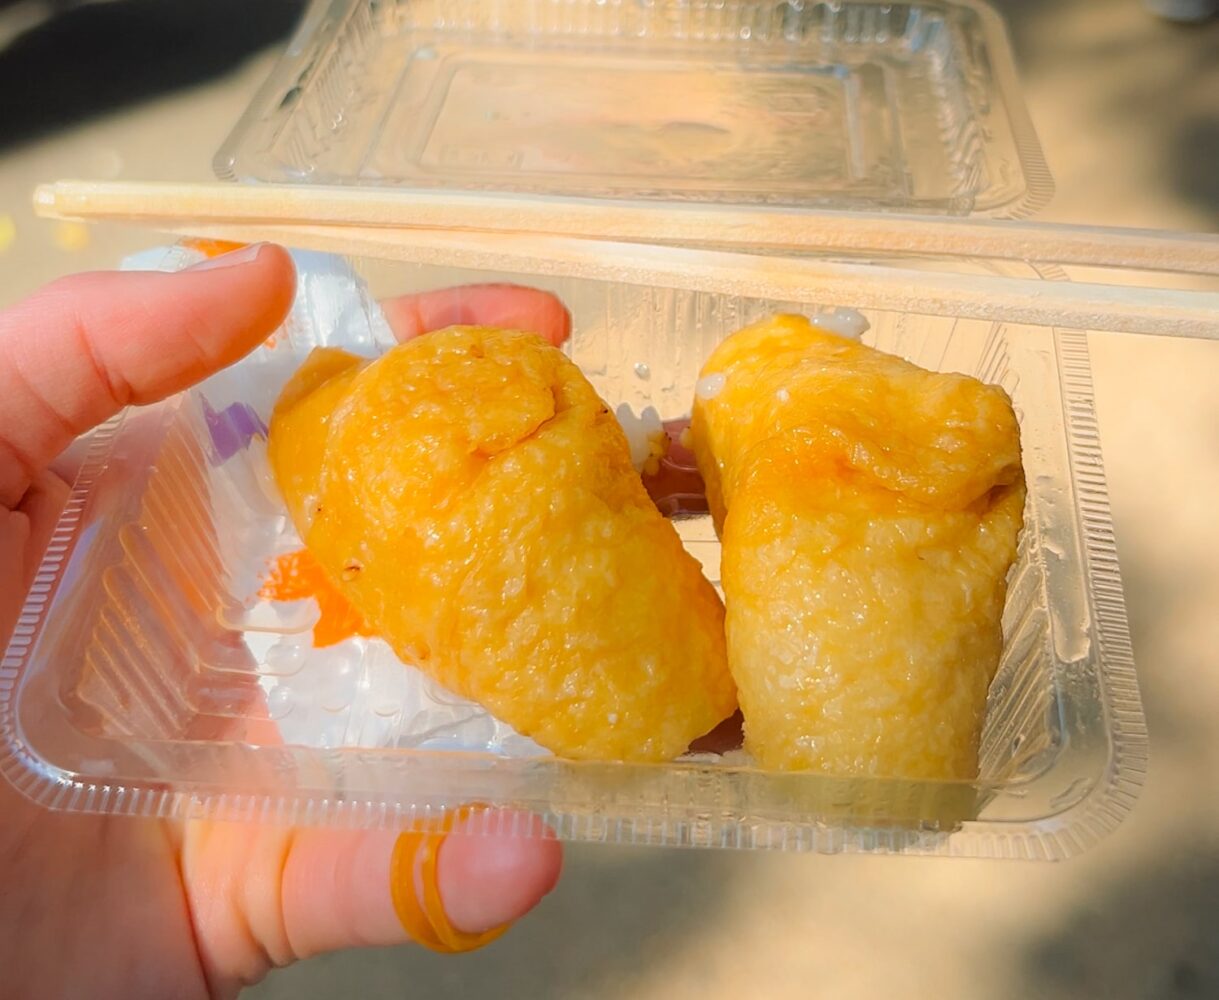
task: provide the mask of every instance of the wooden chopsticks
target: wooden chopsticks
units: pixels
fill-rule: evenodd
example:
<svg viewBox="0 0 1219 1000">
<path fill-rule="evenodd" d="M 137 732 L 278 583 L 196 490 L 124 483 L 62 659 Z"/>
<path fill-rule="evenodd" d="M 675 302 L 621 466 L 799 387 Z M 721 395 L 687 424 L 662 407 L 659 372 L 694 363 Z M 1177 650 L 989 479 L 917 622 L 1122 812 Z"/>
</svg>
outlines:
<svg viewBox="0 0 1219 1000">
<path fill-rule="evenodd" d="M 746 296 L 1106 331 L 1219 339 L 1219 293 L 1124 284 L 1082 283 L 922 269 L 906 258 L 959 255 L 1219 276 L 1219 237 L 1004 221 L 928 219 L 876 214 L 672 207 L 522 196 L 344 188 L 211 184 L 159 184 L 64 181 L 37 189 L 35 208 L 47 217 L 130 222 L 185 235 L 242 241 L 271 240 L 306 249 L 487 270 L 609 280 Z M 802 256 L 814 252 L 868 253 L 894 259 L 875 264 Z"/>
<path fill-rule="evenodd" d="M 644 203 L 612 202 L 519 195 L 409 191 L 343 187 L 63 181 L 38 188 L 34 200 L 39 212 L 61 218 L 139 222 L 150 226 L 217 223 L 338 225 L 562 236 L 618 242 L 641 242 L 767 250 L 971 256 L 1219 276 L 1219 236 L 1011 221 L 914 217 L 890 214 L 702 206 L 679 210 Z"/>
</svg>

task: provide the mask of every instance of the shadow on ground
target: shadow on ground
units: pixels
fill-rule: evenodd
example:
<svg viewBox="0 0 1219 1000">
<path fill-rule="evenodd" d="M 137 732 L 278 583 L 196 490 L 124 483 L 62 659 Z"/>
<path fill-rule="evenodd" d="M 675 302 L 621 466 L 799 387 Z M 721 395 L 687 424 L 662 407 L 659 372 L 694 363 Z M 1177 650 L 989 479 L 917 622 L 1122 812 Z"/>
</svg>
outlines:
<svg viewBox="0 0 1219 1000">
<path fill-rule="evenodd" d="M 94 117 L 220 77 L 238 67 L 247 57 L 288 36 L 304 7 L 304 0 L 210 0 L 206 3 L 182 3 L 159 0 L 116 0 L 73 6 L 45 20 L 0 49 L 0 152 L 78 124 Z"/>
<path fill-rule="evenodd" d="M 705 933 L 715 913 L 723 913 L 733 891 L 737 854 L 682 850 L 638 849 L 568 845 L 564 876 L 550 898 L 502 939 L 482 951 L 461 957 L 435 955 L 413 946 L 326 956 L 274 973 L 265 983 L 242 994 L 243 1000 L 286 1000 L 300 996 L 345 997 L 357 982 L 361 998 L 424 997 L 434 1000 L 490 996 L 500 1000 L 545 1000 L 551 998 L 630 996 L 632 983 L 671 956 L 686 941 Z"/>
<path fill-rule="evenodd" d="M 1036 997 L 1045 1000 L 1076 1000 L 1081 997 L 1104 997 L 1110 1000 L 1178 1000 L 1183 997 L 1219 997 L 1219 845 L 1174 846 L 1173 863 L 1149 865 L 1103 887 L 1032 944 L 1025 953 L 1021 979 L 1010 994 L 1012 1000 Z"/>
<path fill-rule="evenodd" d="M 1165 176 L 1163 186 L 1201 211 L 1211 231 L 1219 227 L 1219 113 L 1219 17 L 1202 24 L 1176 24 L 1155 17 L 1137 0 L 1090 0 L 1069 4 L 1048 0 L 991 0 L 1007 22 L 1020 74 L 1027 82 L 1042 73 L 1056 75 L 1066 81 L 1106 81 L 1105 96 L 1095 108 L 1080 109 L 1081 127 L 1122 133 L 1159 118 L 1172 128 L 1157 159 Z M 1068 108 L 1079 96 L 1068 82 L 1060 98 Z M 1056 22 L 1065 17 L 1075 19 L 1067 30 L 1056 29 Z M 1147 140 L 1163 142 L 1164 126 Z M 1053 171 L 1055 150 L 1046 150 Z M 1119 30 L 1109 30 L 1109 22 L 1117 20 Z"/>
<path fill-rule="evenodd" d="M 1175 190 L 1207 212 L 1211 231 L 1219 230 L 1219 73 L 1214 72 L 1214 68 L 1219 66 L 1219 32 L 1216 32 L 1216 42 L 1213 53 L 1213 61 L 1210 65 L 1216 88 L 1213 108 L 1209 115 L 1201 115 L 1193 119 L 1174 137 L 1171 157 Z"/>
</svg>

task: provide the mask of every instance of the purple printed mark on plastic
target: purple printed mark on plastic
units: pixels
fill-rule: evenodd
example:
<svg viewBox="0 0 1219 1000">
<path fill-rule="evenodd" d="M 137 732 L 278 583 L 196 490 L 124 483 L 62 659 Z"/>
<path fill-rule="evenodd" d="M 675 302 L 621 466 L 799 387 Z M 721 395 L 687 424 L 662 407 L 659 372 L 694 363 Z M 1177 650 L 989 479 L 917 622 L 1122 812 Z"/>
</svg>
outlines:
<svg viewBox="0 0 1219 1000">
<path fill-rule="evenodd" d="M 210 460 L 217 465 L 229 459 L 248 446 L 255 437 L 267 437 L 268 430 L 256 412 L 248 404 L 235 403 L 218 412 L 213 409 L 205 397 L 203 401 L 204 416 L 213 448 Z"/>
</svg>

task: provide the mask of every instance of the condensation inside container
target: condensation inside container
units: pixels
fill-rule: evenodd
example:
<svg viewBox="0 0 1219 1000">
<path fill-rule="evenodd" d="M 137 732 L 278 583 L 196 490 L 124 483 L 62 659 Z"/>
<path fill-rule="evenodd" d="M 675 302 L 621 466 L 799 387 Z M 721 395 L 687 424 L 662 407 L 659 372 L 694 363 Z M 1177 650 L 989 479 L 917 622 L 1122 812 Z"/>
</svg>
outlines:
<svg viewBox="0 0 1219 1000">
<path fill-rule="evenodd" d="M 319 649 L 312 644 L 318 606 L 310 600 L 282 603 L 258 596 L 273 559 L 302 546 L 269 474 L 265 428 L 280 387 L 313 346 L 330 344 L 373 356 L 393 341 L 375 300 L 389 296 L 506 276 L 376 263 L 362 265 L 360 278 L 340 259 L 297 253 L 300 282 L 297 305 L 283 328 L 251 357 L 186 394 L 174 410 L 136 517 L 121 529 L 121 558 L 103 572 L 103 600 L 83 664 L 65 695 L 87 709 L 88 727 L 102 734 L 149 739 L 194 738 L 278 741 L 318 748 L 379 747 L 474 751 L 520 758 L 546 752 L 475 705 L 440 688 L 377 639 L 353 638 Z M 712 295 L 575 280 L 534 281 L 559 294 L 573 315 L 573 333 L 565 348 L 611 407 L 654 408 L 664 420 L 688 415 L 701 362 L 721 339 L 739 327 L 777 310 L 817 314 L 840 304 L 733 300 Z M 1004 618 L 1006 644 L 992 694 L 981 754 L 983 779 L 1008 783 L 1032 777 L 1051 762 L 1060 740 L 1052 656 L 1081 652 L 1053 650 L 1040 526 L 1046 519 L 1035 509 L 1029 513 Z M 1023 420 L 1026 457 L 1040 447 L 1040 435 L 1008 337 L 1001 325 L 870 311 L 864 341 L 930 368 L 965 372 L 1008 389 Z M 674 521 L 685 544 L 718 587 L 719 547 L 708 515 Z M 157 263 L 172 268 L 189 260 L 179 249 Z M 1039 364 L 1039 351 L 1022 347 L 1023 364 Z M 1046 503 L 1032 475 L 1029 504 Z M 1068 617 L 1073 610 L 1066 596 L 1053 605 Z"/>
</svg>

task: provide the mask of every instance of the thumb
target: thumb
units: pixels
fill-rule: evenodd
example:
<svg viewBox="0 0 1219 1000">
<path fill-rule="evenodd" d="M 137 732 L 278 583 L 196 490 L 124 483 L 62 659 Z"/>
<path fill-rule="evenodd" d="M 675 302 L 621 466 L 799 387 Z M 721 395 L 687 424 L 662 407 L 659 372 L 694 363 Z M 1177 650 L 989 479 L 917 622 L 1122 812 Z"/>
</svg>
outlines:
<svg viewBox="0 0 1219 1000">
<path fill-rule="evenodd" d="M 494 939 L 554 888 L 561 869 L 561 847 L 539 818 L 520 812 L 464 809 L 448 814 L 445 823 L 407 833 L 254 827 L 241 823 L 194 822 L 187 826 L 182 851 L 182 870 L 201 960 L 213 991 L 224 992 L 260 979 L 270 968 L 327 951 L 355 947 L 393 945 L 413 940 L 439 951 L 467 951 Z"/>
<path fill-rule="evenodd" d="M 106 420 L 125 405 L 150 403 L 182 389 L 244 356 L 281 323 L 292 302 L 294 283 L 292 261 L 284 249 L 268 245 L 254 245 L 173 274 L 149 272 L 102 272 L 78 275 L 55 282 L 0 315 L 0 507 L 15 508 L 35 477 L 77 436 Z"/>
</svg>

